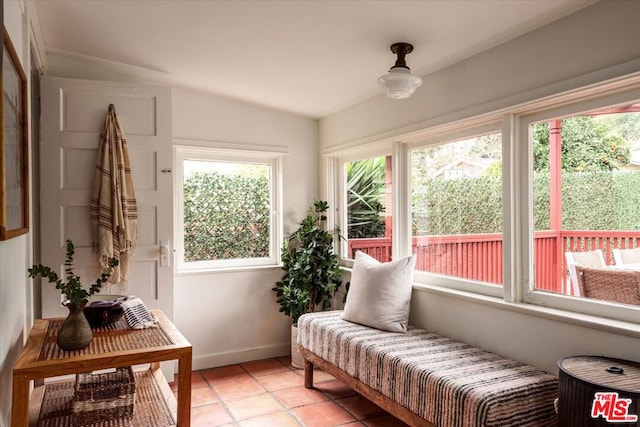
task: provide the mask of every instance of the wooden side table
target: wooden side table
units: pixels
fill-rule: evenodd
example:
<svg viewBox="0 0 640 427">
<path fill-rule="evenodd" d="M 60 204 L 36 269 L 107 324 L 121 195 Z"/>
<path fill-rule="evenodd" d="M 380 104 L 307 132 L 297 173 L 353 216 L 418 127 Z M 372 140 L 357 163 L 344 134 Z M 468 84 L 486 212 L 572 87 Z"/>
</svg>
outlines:
<svg viewBox="0 0 640 427">
<path fill-rule="evenodd" d="M 559 373 L 558 427 L 569 427 L 609 426 L 614 425 L 640 427 L 640 363 L 618 359 L 594 356 L 573 356 L 558 361 Z"/>
<path fill-rule="evenodd" d="M 177 424 L 181 427 L 190 427 L 192 352 L 192 346 L 160 310 L 151 310 L 159 320 L 159 328 L 137 329 L 127 329 L 124 319 L 113 324 L 94 329 L 94 337 L 90 345 L 83 350 L 68 352 L 60 350 L 55 343 L 55 339 L 58 327 L 64 319 L 40 319 L 36 320 L 21 354 L 13 370 L 12 418 L 11 427 L 22 427 L 35 424 L 46 399 L 46 391 L 43 379 L 110 368 L 146 364 L 150 364 L 149 371 L 141 373 L 140 381 L 150 384 L 151 388 L 157 392 L 154 394 L 171 413 L 168 419 L 176 418 Z M 177 360 L 179 364 L 178 394 L 177 409 L 175 399 L 160 370 L 160 361 Z M 30 397 L 29 389 L 32 379 L 36 387 Z M 67 417 L 55 425 L 66 425 Z"/>
</svg>

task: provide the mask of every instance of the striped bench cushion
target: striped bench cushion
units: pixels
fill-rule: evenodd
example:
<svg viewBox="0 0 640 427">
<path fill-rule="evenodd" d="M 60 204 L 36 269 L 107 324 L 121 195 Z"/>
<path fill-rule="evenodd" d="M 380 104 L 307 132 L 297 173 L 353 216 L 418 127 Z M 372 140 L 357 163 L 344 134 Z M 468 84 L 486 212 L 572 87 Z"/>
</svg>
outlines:
<svg viewBox="0 0 640 427">
<path fill-rule="evenodd" d="M 305 314 L 298 321 L 298 343 L 306 349 L 437 426 L 447 427 L 460 426 L 490 427 L 495 426 L 556 426 L 557 420 L 553 403 L 558 393 L 557 378 L 540 370 L 454 340 L 411 327 L 407 334 L 382 331 L 342 320 L 340 310 Z"/>
</svg>

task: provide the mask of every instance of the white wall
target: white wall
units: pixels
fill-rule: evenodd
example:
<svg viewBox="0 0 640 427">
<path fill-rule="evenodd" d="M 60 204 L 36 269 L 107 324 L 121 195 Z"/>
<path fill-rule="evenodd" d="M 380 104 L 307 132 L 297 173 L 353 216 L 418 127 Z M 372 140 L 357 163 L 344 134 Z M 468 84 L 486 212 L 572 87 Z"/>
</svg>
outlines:
<svg viewBox="0 0 640 427">
<path fill-rule="evenodd" d="M 637 332 L 633 335 L 614 333 L 598 327 L 591 327 L 574 319 L 561 320 L 542 308 L 535 314 L 519 310 L 513 305 L 498 301 L 475 300 L 471 298 L 456 296 L 415 287 L 412 297 L 410 323 L 439 334 L 453 338 L 541 368 L 553 374 L 557 374 L 557 363 L 560 359 L 573 355 L 602 355 L 640 362 L 640 339 Z"/>
<path fill-rule="evenodd" d="M 26 332 L 30 327 L 32 309 L 31 290 L 32 282 L 28 280 L 26 271 L 31 262 L 31 234 L 26 234 L 9 240 L 0 242 L 0 427 L 8 426 L 10 422 L 12 371 L 13 366 L 23 346 Z M 18 55 L 23 68 L 28 76 L 29 38 L 26 8 L 24 2 L 14 1 L 4 1 L 4 22 Z"/>
<path fill-rule="evenodd" d="M 271 289 L 283 273 L 278 267 L 209 273 L 179 273 L 174 278 L 174 323 L 192 344 L 194 369 L 199 369 L 261 358 L 288 354 L 290 347 L 290 319 L 280 313 Z M 317 121 L 252 105 L 189 89 L 173 88 L 172 94 L 173 145 L 208 146 L 230 148 L 286 152 L 281 163 L 284 177 L 282 198 L 285 236 L 295 228 L 318 193 L 318 168 Z M 90 58 L 49 55 L 47 74 L 63 77 L 99 80 L 109 78 L 116 81 L 141 84 L 149 78 L 154 82 L 162 82 L 163 76 Z M 105 74 L 105 65 L 111 71 Z"/>
<path fill-rule="evenodd" d="M 640 59 L 640 2 L 612 0 L 598 3 L 502 45 L 424 77 L 424 83 L 410 99 L 393 101 L 382 94 L 320 120 L 320 144 L 322 153 L 344 145 L 367 142 L 467 117 L 496 110 L 577 86 L 603 80 L 603 75 L 586 75 L 609 67 Z M 614 75 L 638 71 L 638 62 L 621 67 Z M 572 85 L 565 81 L 577 77 L 581 78 Z"/>
<path fill-rule="evenodd" d="M 395 101 L 380 95 L 320 120 L 320 149 L 323 154 L 341 149 L 355 147 L 436 125 L 494 111 L 545 96 L 638 71 L 640 66 L 640 2 L 607 1 L 598 3 L 566 18 L 474 57 L 424 77 L 424 84 L 409 100 Z M 620 333 L 539 312 L 520 310 L 502 302 L 488 303 L 482 299 L 466 298 L 415 286 L 411 309 L 411 322 L 416 325 L 529 363 L 556 374 L 558 358 L 576 354 L 600 354 L 640 361 L 640 341 L 638 332 Z"/>
<path fill-rule="evenodd" d="M 175 282 L 175 322 L 194 346 L 194 369 L 287 354 L 290 348 L 289 337 L 290 320 L 280 313 L 271 289 L 281 276 L 281 270 L 277 268 L 203 274 L 177 275 Z M 292 231 L 318 193 L 317 121 L 187 90 L 176 89 L 173 93 L 173 126 L 175 139 L 182 144 L 224 143 L 236 147 L 279 146 L 287 152 L 283 159 L 283 197 L 284 233 Z M 32 263 L 31 234 L 0 243 L 0 427 L 10 425 L 11 383 L 12 369 L 30 327 L 33 304 L 26 270 Z M 106 79 L 104 62 L 79 58 L 58 57 L 54 55 L 49 57 L 49 75 L 85 79 Z M 5 22 L 24 65 L 29 53 L 30 26 L 26 7 L 21 1 L 5 1 Z M 167 83 L 163 76 L 125 67 L 122 71 L 109 73 L 110 79 L 128 83 Z M 110 70 L 118 70 L 118 64 L 107 64 Z"/>
<path fill-rule="evenodd" d="M 28 320 L 26 319 L 27 307 L 30 302 L 27 298 L 27 286 L 31 285 L 27 278 L 28 258 L 27 254 L 28 242 L 28 236 L 22 236 L 0 243 L 0 378 L 0 426 L 9 425 L 9 415 L 11 404 L 12 368 L 22 348 L 25 337 L 25 330 Z"/>
<path fill-rule="evenodd" d="M 261 358 L 288 354 L 290 347 L 290 319 L 279 313 L 272 288 L 283 272 L 278 268 L 263 268 L 210 273 L 185 273 L 177 275 L 175 281 L 175 323 L 194 347 L 194 369 L 199 369 Z M 317 121 L 237 102 L 190 90 L 173 89 L 173 119 L 174 143 L 204 146 L 221 145 L 232 148 L 268 149 L 273 146 L 288 153 L 283 158 L 283 211 L 285 236 L 295 228 L 318 193 L 317 178 L 318 174 Z"/>
<path fill-rule="evenodd" d="M 284 162 L 284 233 L 292 230 L 318 193 L 318 134 L 323 152 L 338 146 L 372 140 L 495 109 L 568 88 L 564 82 L 568 79 L 640 58 L 640 2 L 607 1 L 599 3 L 531 34 L 429 76 L 414 98 L 398 102 L 378 96 L 322 120 L 319 129 L 315 121 L 186 90 L 174 90 L 173 124 L 174 138 L 238 144 L 285 146 L 290 151 Z M 277 268 L 208 274 L 177 275 L 175 282 L 175 321 L 194 346 L 194 368 L 287 353 L 289 320 L 279 313 L 270 289 L 282 273 Z M 552 371 L 559 356 L 591 350 L 640 361 L 638 338 L 603 331 L 430 292 L 415 291 L 411 316 L 417 323 L 462 339 L 470 340 Z M 22 346 L 31 304 L 28 300 L 26 269 L 31 262 L 31 237 L 27 235 L 0 244 L 0 427 L 9 424 L 12 366 Z M 131 69 L 116 73 L 99 61 L 55 56 L 49 58 L 52 74 L 64 77 L 94 79 L 117 78 L 124 82 L 170 83 L 170 77 Z M 23 63 L 27 64 L 29 27 L 23 0 L 4 1 L 4 20 Z M 585 84 L 608 76 L 595 74 L 573 82 Z M 637 64 L 620 66 L 614 75 L 637 70 Z M 514 338 L 525 335 L 528 341 L 514 346 Z"/>
</svg>

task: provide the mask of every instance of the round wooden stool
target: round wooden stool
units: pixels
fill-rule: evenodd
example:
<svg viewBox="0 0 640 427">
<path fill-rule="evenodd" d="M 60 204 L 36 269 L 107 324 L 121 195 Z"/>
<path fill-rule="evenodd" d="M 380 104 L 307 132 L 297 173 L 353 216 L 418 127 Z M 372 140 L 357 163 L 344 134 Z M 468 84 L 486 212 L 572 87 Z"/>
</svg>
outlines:
<svg viewBox="0 0 640 427">
<path fill-rule="evenodd" d="M 558 361 L 559 378 L 558 425 L 564 427 L 610 426 L 612 425 L 640 427 L 640 363 L 618 359 L 594 356 L 573 356 Z"/>
</svg>

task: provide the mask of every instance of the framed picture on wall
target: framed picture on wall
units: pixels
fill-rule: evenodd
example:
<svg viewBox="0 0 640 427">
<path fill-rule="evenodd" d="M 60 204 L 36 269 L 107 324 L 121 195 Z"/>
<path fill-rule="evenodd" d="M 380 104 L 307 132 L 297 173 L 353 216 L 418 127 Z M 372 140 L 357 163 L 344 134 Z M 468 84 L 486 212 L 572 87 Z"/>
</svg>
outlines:
<svg viewBox="0 0 640 427">
<path fill-rule="evenodd" d="M 19 60 L 15 49 L 9 37 L 7 30 L 3 28 L 2 86 L 3 92 L 3 97 L 0 105 L 2 121 L 0 136 L 0 240 L 6 240 L 28 232 L 29 228 L 28 147 L 27 122 L 27 98 L 26 77 Z"/>
</svg>

